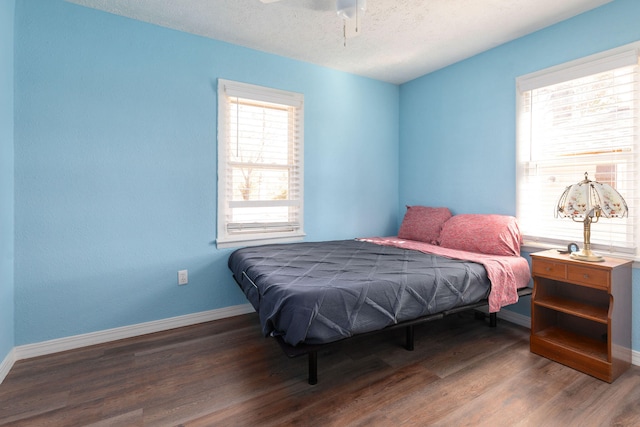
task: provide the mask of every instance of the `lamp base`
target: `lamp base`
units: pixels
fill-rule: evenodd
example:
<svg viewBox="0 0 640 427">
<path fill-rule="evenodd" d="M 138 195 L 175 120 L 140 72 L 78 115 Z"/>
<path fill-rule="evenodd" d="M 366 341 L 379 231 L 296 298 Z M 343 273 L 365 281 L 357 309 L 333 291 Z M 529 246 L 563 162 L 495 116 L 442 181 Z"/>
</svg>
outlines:
<svg viewBox="0 0 640 427">
<path fill-rule="evenodd" d="M 603 262 L 605 259 L 601 256 L 597 255 L 590 251 L 586 251 L 582 250 L 580 251 L 571 253 L 570 257 L 577 260 L 589 262 Z"/>
</svg>

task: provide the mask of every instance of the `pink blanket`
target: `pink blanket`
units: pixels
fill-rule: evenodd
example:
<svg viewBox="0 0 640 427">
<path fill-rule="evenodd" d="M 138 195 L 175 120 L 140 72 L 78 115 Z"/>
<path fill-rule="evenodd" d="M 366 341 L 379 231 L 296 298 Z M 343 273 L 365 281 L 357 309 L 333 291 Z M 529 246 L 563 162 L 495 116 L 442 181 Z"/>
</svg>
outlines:
<svg viewBox="0 0 640 427">
<path fill-rule="evenodd" d="M 443 256 L 450 258 L 475 262 L 483 265 L 491 282 L 491 289 L 488 300 L 490 312 L 498 312 L 501 307 L 512 304 L 518 301 L 518 289 L 528 286 L 530 279 L 530 268 L 526 258 L 515 256 L 500 256 L 450 249 L 417 241 L 402 239 L 394 237 L 376 237 L 356 239 L 376 244 L 420 251 L 421 252 Z"/>
</svg>

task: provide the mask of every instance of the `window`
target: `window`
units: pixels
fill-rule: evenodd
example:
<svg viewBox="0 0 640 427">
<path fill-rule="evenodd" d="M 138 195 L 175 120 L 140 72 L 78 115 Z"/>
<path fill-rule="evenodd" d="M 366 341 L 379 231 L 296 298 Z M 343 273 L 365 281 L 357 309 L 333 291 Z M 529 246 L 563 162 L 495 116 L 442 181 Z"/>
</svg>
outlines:
<svg viewBox="0 0 640 427">
<path fill-rule="evenodd" d="M 218 222 L 217 246 L 225 247 L 301 240 L 304 235 L 303 224 L 303 95 L 294 93 L 219 79 L 218 84 Z"/>
<path fill-rule="evenodd" d="M 554 212 L 558 199 L 566 187 L 583 179 L 586 171 L 591 180 L 607 183 L 618 190 L 626 200 L 629 210 L 628 218 L 601 219 L 591 227 L 591 247 L 601 252 L 636 254 L 636 244 L 640 215 L 636 212 L 638 185 L 638 133 L 640 97 L 637 45 L 626 47 L 522 77 L 517 80 L 518 129 L 517 134 L 517 216 L 526 243 L 565 245 L 570 241 L 583 244 L 583 224 L 569 219 L 555 218 Z"/>
</svg>

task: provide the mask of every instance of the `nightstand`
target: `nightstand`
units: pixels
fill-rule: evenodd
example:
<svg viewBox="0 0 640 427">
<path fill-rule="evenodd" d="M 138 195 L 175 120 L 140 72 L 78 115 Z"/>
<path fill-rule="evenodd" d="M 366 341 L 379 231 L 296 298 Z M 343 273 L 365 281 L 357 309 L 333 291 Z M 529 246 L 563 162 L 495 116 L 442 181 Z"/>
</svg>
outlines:
<svg viewBox="0 0 640 427">
<path fill-rule="evenodd" d="M 631 365 L 631 261 L 605 257 L 605 262 L 585 262 L 572 259 L 568 254 L 560 254 L 555 249 L 531 254 L 534 289 L 531 301 L 531 326 L 530 351 L 611 383 Z"/>
</svg>

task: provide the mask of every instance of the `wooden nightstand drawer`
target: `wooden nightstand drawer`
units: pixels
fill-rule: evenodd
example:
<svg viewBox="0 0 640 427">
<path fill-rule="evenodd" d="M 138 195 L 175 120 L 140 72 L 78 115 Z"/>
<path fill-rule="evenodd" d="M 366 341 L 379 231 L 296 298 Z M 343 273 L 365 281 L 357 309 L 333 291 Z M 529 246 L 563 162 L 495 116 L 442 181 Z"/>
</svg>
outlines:
<svg viewBox="0 0 640 427">
<path fill-rule="evenodd" d="M 567 279 L 567 266 L 566 264 L 543 260 L 537 259 L 533 259 L 533 265 L 532 270 L 534 274 L 551 278 L 563 279 Z"/>
<path fill-rule="evenodd" d="M 609 279 L 610 275 L 608 270 L 600 270 L 586 267 L 582 267 L 570 265 L 568 268 L 567 278 L 572 281 L 588 286 L 606 290 L 609 288 Z"/>
</svg>

